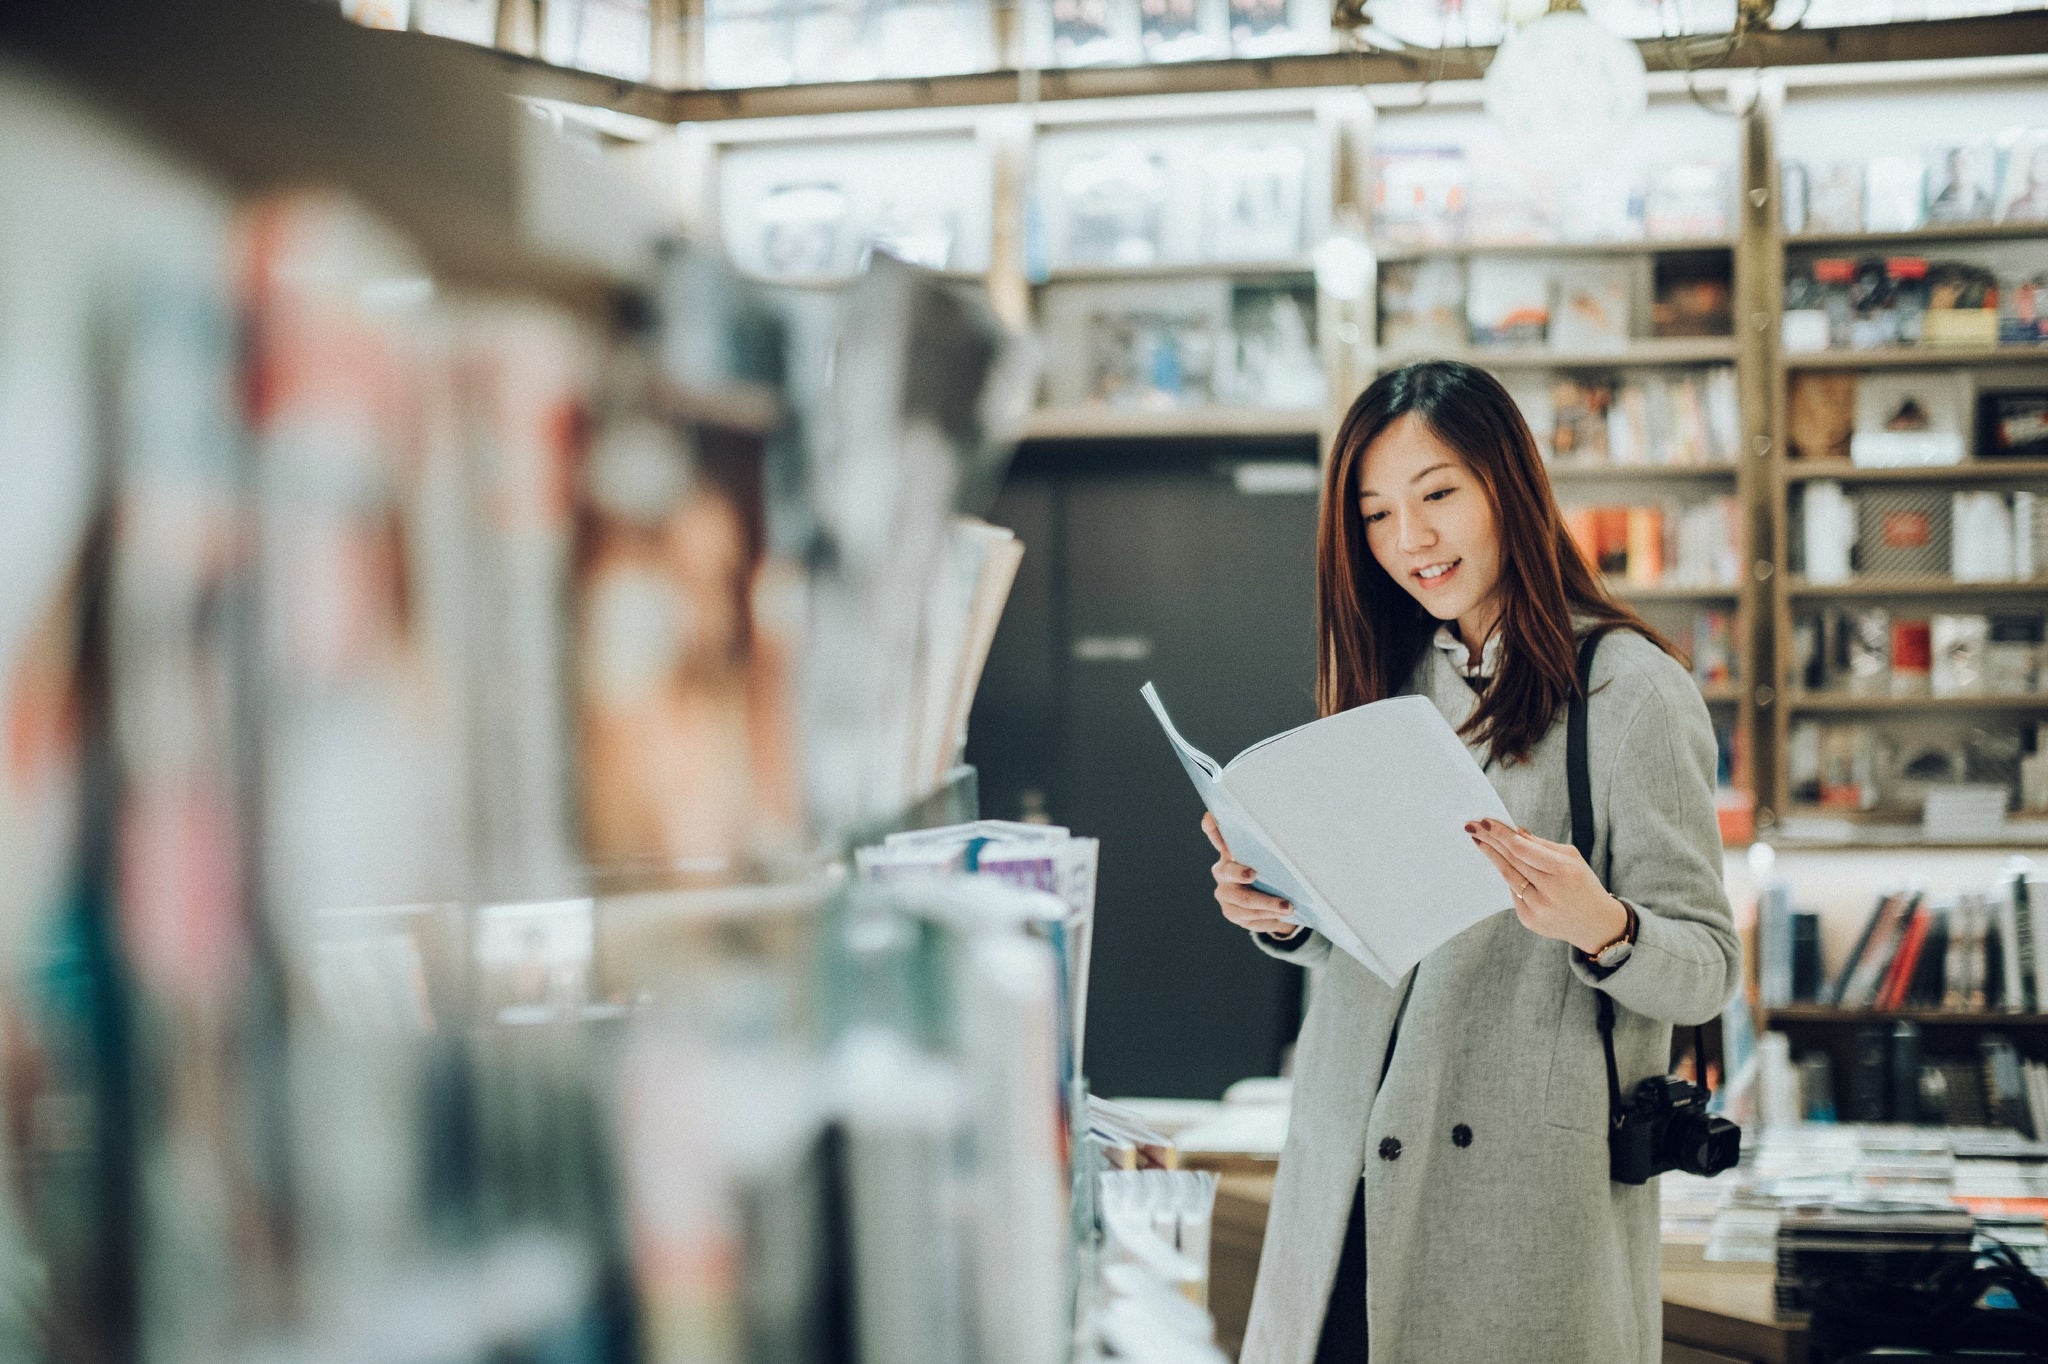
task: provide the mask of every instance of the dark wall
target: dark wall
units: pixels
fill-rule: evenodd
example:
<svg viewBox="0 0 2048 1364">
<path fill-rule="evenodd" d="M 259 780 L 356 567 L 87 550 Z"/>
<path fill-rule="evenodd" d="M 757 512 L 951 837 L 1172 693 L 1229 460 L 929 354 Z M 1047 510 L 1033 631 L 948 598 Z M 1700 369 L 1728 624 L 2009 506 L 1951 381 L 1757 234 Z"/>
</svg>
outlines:
<svg viewBox="0 0 2048 1364">
<path fill-rule="evenodd" d="M 1186 738 L 1222 762 L 1259 738 L 1313 719 L 1314 447 L 1308 442 L 1209 441 L 1147 446 L 1097 444 L 1025 448 L 991 518 L 1016 530 L 1028 548 L 971 718 L 968 758 L 978 766 L 983 814 L 1013 819 L 1039 800 L 1053 821 L 1103 841 L 1085 1063 L 1096 1093 L 1212 1098 L 1238 1077 L 1273 1073 L 1300 1017 L 1300 972 L 1259 953 L 1218 912 L 1208 869 L 1215 856 L 1198 828 L 1202 808 L 1138 691 L 1153 680 Z M 1241 464 L 1293 464 L 1279 491 L 1246 491 L 1274 479 L 1239 480 Z"/>
</svg>

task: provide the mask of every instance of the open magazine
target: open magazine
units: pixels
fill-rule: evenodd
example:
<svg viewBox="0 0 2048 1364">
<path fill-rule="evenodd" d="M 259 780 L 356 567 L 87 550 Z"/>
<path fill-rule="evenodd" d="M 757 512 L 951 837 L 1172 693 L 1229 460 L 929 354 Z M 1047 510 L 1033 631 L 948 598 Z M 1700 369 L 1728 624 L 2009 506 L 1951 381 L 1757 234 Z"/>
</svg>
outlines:
<svg viewBox="0 0 2048 1364">
<path fill-rule="evenodd" d="M 1448 723 L 1427 697 L 1397 697 L 1354 708 L 1261 740 L 1222 766 L 1190 744 L 1176 730 L 1151 682 L 1141 689 L 1209 811 L 1214 815 L 1235 860 L 1255 868 L 1254 888 L 1292 902 L 1294 920 L 1323 935 L 1391 984 L 1459 931 L 1512 905 L 1510 888 L 1465 832 L 1464 824 L 1485 817 L 1512 822 L 1498 795 Z"/>
</svg>

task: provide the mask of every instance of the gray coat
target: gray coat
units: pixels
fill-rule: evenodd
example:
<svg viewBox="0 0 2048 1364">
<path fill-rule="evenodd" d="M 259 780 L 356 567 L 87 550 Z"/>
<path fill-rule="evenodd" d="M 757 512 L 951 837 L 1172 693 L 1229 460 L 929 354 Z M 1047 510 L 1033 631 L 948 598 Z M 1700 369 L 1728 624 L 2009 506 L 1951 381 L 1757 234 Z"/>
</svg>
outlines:
<svg viewBox="0 0 2048 1364">
<path fill-rule="evenodd" d="M 1622 1090 L 1666 1068 L 1673 1025 L 1712 1019 L 1737 989 L 1740 951 L 1726 897 L 1713 795 L 1716 746 L 1703 700 L 1682 666 L 1638 635 L 1617 632 L 1599 646 L 1589 704 L 1589 759 L 1597 833 L 1592 864 L 1640 916 L 1632 958 L 1601 980 L 1566 943 L 1535 936 L 1506 911 L 1472 927 L 1419 964 L 1392 1063 L 1379 1075 L 1399 994 L 1319 936 L 1284 956 L 1315 973 L 1296 1057 L 1293 1106 L 1242 1356 L 1246 1364 L 1311 1364 L 1360 1172 L 1365 1184 L 1369 1331 L 1373 1364 L 1461 1364 L 1513 1359 L 1523 1364 L 1653 1363 L 1662 1357 L 1657 1186 L 1618 1186 L 1607 1177 L 1605 1065 L 1595 1019 L 1595 990 L 1606 990 L 1618 1005 L 1615 1037 Z M 1513 818 L 1540 837 L 1570 841 L 1563 714 L 1525 763 L 1505 767 L 1474 750 Z M 1429 647 L 1411 683 L 1457 727 L 1470 716 L 1475 696 L 1441 649 Z"/>
</svg>

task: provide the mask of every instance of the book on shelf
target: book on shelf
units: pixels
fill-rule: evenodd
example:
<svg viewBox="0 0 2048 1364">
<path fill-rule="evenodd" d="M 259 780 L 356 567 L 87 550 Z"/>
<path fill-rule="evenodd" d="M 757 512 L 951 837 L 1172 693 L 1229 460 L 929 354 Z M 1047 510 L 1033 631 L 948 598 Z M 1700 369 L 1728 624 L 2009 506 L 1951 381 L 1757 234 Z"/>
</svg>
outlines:
<svg viewBox="0 0 2048 1364">
<path fill-rule="evenodd" d="M 1992 459 L 2048 459 L 2048 388 L 1979 391 L 1978 399 L 1978 457 Z"/>
<path fill-rule="evenodd" d="M 1988 923 L 1981 901 L 1965 898 L 1956 902 L 1951 914 L 1951 940 L 1940 1007 L 1947 1010 L 1980 1011 L 1985 1007 L 1985 986 L 1987 977 Z"/>
<path fill-rule="evenodd" d="M 1791 373 L 1787 382 L 1787 437 L 1791 459 L 1849 460 L 1856 426 L 1857 375 L 1847 371 L 1809 370 Z"/>
<path fill-rule="evenodd" d="M 1793 986 L 1793 910 L 1789 883 L 1775 880 L 1766 886 L 1758 902 L 1758 1002 L 1765 1008 L 1783 1007 L 1798 998 Z"/>
<path fill-rule="evenodd" d="M 1673 501 L 1647 505 L 1601 504 L 1567 506 L 1566 525 L 1587 562 L 1607 577 L 1633 587 L 1732 588 L 1739 582 L 1740 507 L 1735 498 L 1722 496 L 1690 502 Z"/>
<path fill-rule="evenodd" d="M 2048 222 L 2048 128 L 2030 128 L 2021 133 L 2006 150 L 1995 216 L 1998 222 Z"/>
<path fill-rule="evenodd" d="M 1918 900 L 1918 894 L 1900 891 L 1883 895 L 1869 916 L 1859 938 L 1830 989 L 1829 1002 L 1841 1007 L 1863 1007 L 1871 1001 L 1880 975 L 1896 945 L 1906 917 Z"/>
<path fill-rule="evenodd" d="M 1388 244 L 1411 246 L 1447 245 L 1463 238 L 1469 172 L 1464 149 L 1453 146 L 1404 149 L 1390 148 L 1375 153 L 1374 224 L 1376 236 Z"/>
<path fill-rule="evenodd" d="M 1942 991 L 1951 927 L 1951 914 L 1943 907 L 1931 915 L 1919 958 L 1907 987 L 1904 1007 L 1931 1008 L 1938 1006 Z"/>
<path fill-rule="evenodd" d="M 1468 341 L 1464 263 L 1454 259 L 1422 258 L 1385 263 L 1380 278 L 1381 346 L 1396 353 L 1421 353 L 1462 348 Z"/>
<path fill-rule="evenodd" d="M 1926 222 L 1931 226 L 1984 223 L 1992 220 L 1996 201 L 1998 161 L 1997 149 L 1989 138 L 1934 147 L 1927 151 L 1925 168 Z"/>
<path fill-rule="evenodd" d="M 1477 257 L 1468 262 L 1466 309 L 1471 341 L 1476 345 L 1539 345 L 1548 338 L 1551 324 L 1551 271 L 1545 262 L 1518 258 Z"/>
<path fill-rule="evenodd" d="M 1659 257 L 1654 263 L 1649 311 L 1652 337 L 1727 337 L 1733 333 L 1733 283 L 1725 256 L 1702 259 L 1688 255 Z"/>
<path fill-rule="evenodd" d="M 1919 1027 L 1910 1021 L 1900 1019 L 1891 1025 L 1889 1039 L 1889 1072 L 1887 1080 L 1887 1121 L 1913 1125 L 1921 1120 L 1920 1086 L 1921 1060 L 1921 1039 Z"/>
<path fill-rule="evenodd" d="M 1865 162 L 1864 211 L 1864 229 L 1874 233 L 1903 232 L 1918 229 L 1924 221 L 1923 168 L 1919 157 L 1910 155 L 1879 155 Z"/>
<path fill-rule="evenodd" d="M 1923 903 L 1915 907 L 1902 934 L 1900 944 L 1886 970 L 1875 1000 L 1875 1007 L 1887 1011 L 1897 1010 L 1903 1006 L 1934 916 L 1931 908 Z"/>
<path fill-rule="evenodd" d="M 1549 343 L 1561 349 L 1592 351 L 1620 351 L 1626 348 L 1631 337 L 1632 265 L 1624 260 L 1594 260 L 1560 264 L 1555 273 L 1556 302 L 1549 330 Z"/>
</svg>

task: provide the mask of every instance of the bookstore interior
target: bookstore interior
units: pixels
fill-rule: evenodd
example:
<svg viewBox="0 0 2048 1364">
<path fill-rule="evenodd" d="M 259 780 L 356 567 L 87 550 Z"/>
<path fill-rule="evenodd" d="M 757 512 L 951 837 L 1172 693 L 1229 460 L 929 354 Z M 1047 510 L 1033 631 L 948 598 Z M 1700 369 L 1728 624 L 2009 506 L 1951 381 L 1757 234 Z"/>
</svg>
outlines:
<svg viewBox="0 0 2048 1364">
<path fill-rule="evenodd" d="M 778 1364 L 1206 1364 L 1238 1358 L 1291 1109 L 1291 1048 L 1317 981 L 1218 915 L 1202 808 L 1237 809 L 1224 754 L 1317 720 L 1317 505 L 1338 424 L 1373 379 L 1420 358 L 1463 359 L 1496 375 L 1528 421 L 1574 543 L 1607 587 L 1680 648 L 1716 737 L 1717 818 L 1744 984 L 1675 1069 L 1744 1133 L 1736 1167 L 1661 1177 L 1663 1361 L 2048 1360 L 2048 21 L 2037 0 L 30 0 L 0 9 L 0 861 L 0 1361 Z M 1338 939 L 1379 872 L 1352 864 L 1298 878 Z M 1366 929 L 1344 948 L 1390 982 L 1458 924 L 1403 957 Z"/>
</svg>

